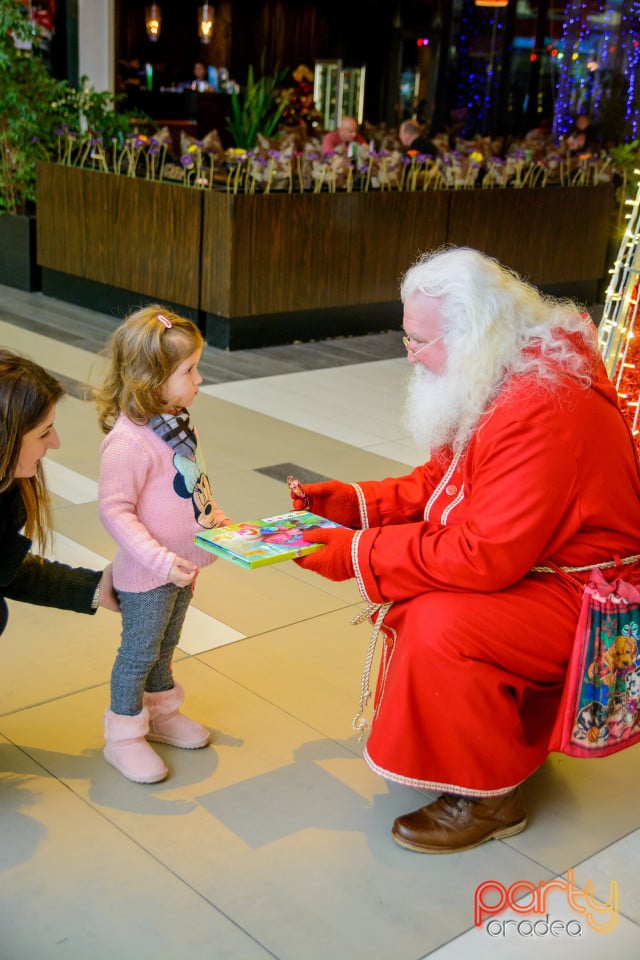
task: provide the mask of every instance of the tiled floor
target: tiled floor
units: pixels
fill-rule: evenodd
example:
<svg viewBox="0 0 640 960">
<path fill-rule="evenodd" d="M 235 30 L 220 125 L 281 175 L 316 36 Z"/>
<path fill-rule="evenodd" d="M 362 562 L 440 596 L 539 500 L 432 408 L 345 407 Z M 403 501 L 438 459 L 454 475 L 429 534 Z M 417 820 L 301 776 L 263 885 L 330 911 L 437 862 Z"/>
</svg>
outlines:
<svg viewBox="0 0 640 960">
<path fill-rule="evenodd" d="M 361 606 L 354 584 L 331 584 L 288 564 L 247 572 L 220 561 L 202 573 L 174 670 L 186 690 L 188 710 L 213 730 L 212 746 L 194 752 L 158 747 L 171 771 L 166 783 L 140 787 L 122 779 L 100 756 L 110 668 L 118 645 L 118 618 L 102 610 L 94 619 L 12 603 L 10 624 L 0 643 L 0 960 L 250 960 L 269 957 L 281 960 L 478 960 L 522 957 L 636 960 L 640 953 L 640 750 L 636 747 L 601 762 L 552 757 L 525 785 L 531 823 L 523 834 L 456 856 L 415 855 L 394 845 L 388 833 L 393 817 L 423 804 L 424 794 L 379 780 L 365 765 L 352 727 L 368 636 L 367 627 L 350 625 Z M 194 407 L 217 497 L 231 516 L 240 520 L 287 510 L 289 501 L 282 478 L 293 466 L 302 475 L 363 479 L 403 473 L 421 457 L 399 426 L 407 368 L 397 334 L 228 354 L 207 348 L 203 366 L 207 383 Z M 95 496 L 100 438 L 93 407 L 83 398 L 82 384 L 97 376 L 96 353 L 115 320 L 44 298 L 0 287 L 0 343 L 21 350 L 56 373 L 71 394 L 57 410 L 63 448 L 51 455 L 48 472 L 56 509 L 56 555 L 73 563 L 103 565 L 114 550 L 97 519 Z M 561 881 L 534 913 L 508 909 L 474 926 L 474 903 L 480 883 L 495 880 L 491 904 L 503 886 L 511 899 L 530 894 L 521 883 L 537 884 L 555 877 Z M 600 904 L 585 913 L 585 888 Z M 569 870 L 575 870 L 575 888 L 567 893 Z M 602 906 L 618 889 L 618 905 Z M 618 920 L 613 930 L 602 932 L 607 919 Z"/>
</svg>

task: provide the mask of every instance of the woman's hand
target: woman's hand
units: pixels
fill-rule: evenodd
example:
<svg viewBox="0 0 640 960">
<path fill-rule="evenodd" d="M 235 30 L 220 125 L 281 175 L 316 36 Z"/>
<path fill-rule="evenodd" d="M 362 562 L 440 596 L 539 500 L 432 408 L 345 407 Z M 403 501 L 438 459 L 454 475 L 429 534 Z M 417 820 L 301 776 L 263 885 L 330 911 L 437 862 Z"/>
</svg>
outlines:
<svg viewBox="0 0 640 960">
<path fill-rule="evenodd" d="M 120 607 L 113 585 L 112 565 L 110 562 L 104 569 L 98 584 L 99 592 L 99 605 L 107 609 L 119 613 Z"/>
</svg>

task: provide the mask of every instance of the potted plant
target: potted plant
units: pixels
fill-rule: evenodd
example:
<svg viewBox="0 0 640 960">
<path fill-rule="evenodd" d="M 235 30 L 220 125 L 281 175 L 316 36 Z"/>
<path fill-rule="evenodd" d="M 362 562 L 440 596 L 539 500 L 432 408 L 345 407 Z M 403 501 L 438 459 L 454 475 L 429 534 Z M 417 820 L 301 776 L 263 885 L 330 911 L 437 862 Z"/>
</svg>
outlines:
<svg viewBox="0 0 640 960">
<path fill-rule="evenodd" d="M 286 68 L 271 75 L 263 75 L 256 81 L 253 66 L 249 64 L 246 85 L 239 92 L 231 90 L 231 104 L 232 116 L 227 121 L 227 127 L 238 149 L 249 150 L 254 148 L 259 133 L 268 139 L 276 132 L 282 116 L 288 105 L 288 98 L 281 96 L 280 86 L 287 73 Z"/>
<path fill-rule="evenodd" d="M 37 158 L 45 155 L 53 133 L 48 117 L 50 108 L 60 89 L 60 82 L 51 77 L 45 64 L 33 49 L 38 40 L 28 16 L 28 8 L 14 0 L 0 0 L 0 152 L 0 248 L 3 252 L 0 261 L 0 282 L 32 290 L 37 284 L 35 261 L 35 226 L 32 215 L 35 198 L 35 166 Z"/>
<path fill-rule="evenodd" d="M 36 262 L 35 202 L 36 198 L 36 162 L 55 155 L 60 128 L 100 130 L 107 137 L 122 136 L 128 124 L 128 116 L 115 112 L 113 96 L 108 93 L 98 93 L 88 86 L 83 76 L 78 90 L 67 81 L 53 78 L 39 52 L 39 32 L 29 17 L 29 8 L 16 0 L 0 0 L 0 252 L 0 283 L 30 290 L 39 288 L 39 273 Z"/>
</svg>

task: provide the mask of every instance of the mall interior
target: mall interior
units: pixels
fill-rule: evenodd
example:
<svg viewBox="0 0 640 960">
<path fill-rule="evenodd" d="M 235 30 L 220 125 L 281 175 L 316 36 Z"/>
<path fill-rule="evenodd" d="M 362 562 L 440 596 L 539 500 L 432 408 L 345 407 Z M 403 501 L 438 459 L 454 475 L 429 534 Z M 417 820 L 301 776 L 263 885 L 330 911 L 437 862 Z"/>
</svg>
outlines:
<svg viewBox="0 0 640 960">
<path fill-rule="evenodd" d="M 640 956 L 640 806 L 636 800 L 640 746 L 600 759 L 575 759 L 555 752 L 523 785 L 529 825 L 522 833 L 447 856 L 417 854 L 392 842 L 393 819 L 434 799 L 433 794 L 379 778 L 363 760 L 363 740 L 353 730 L 371 631 L 356 583 L 324 580 L 288 561 L 249 571 L 220 559 L 201 572 L 173 664 L 174 676 L 186 691 L 185 710 L 211 730 L 210 746 L 192 751 L 156 744 L 170 774 L 162 783 L 138 784 L 125 779 L 103 759 L 103 719 L 120 632 L 120 617 L 101 608 L 94 617 L 11 601 L 8 629 L 3 633 L 0 710 L 0 960 L 445 960 L 599 960 L 604 955 L 629 960 Z M 401 425 L 410 371 L 395 302 L 394 323 L 342 336 L 308 332 L 304 309 L 294 311 L 299 331 L 282 342 L 230 349 L 207 342 L 200 365 L 203 382 L 193 406 L 215 498 L 232 519 L 249 520 L 289 510 L 288 475 L 310 483 L 335 477 L 348 482 L 405 475 L 425 456 Z M 401 111 L 426 102 L 424 122 L 440 123 L 456 104 L 445 96 L 463 3 L 373 0 L 366 4 L 219 1 L 211 49 L 187 38 L 177 4 L 164 0 L 162 48 L 145 36 L 145 4 L 136 0 L 65 0 L 55 57 L 68 76 L 89 76 L 98 88 L 115 89 L 159 48 L 169 84 L 201 54 L 239 80 L 265 47 L 271 62 L 367 67 L 358 101 L 364 116 L 394 125 Z M 97 500 L 101 434 L 88 387 L 98 381 L 104 366 L 103 347 L 123 315 L 109 303 L 88 305 L 68 296 L 55 292 L 0 284 L 0 344 L 43 365 L 65 388 L 55 419 L 62 444 L 43 463 L 55 511 L 49 558 L 101 570 L 113 557 L 116 547 L 99 522 Z M 528 22 L 530 33 L 510 62 L 525 62 L 548 28 L 561 41 L 569 10 L 586 7 L 602 38 L 604 13 L 614 10 L 618 31 L 630 4 L 518 2 L 519 17 L 494 4 L 506 30 Z M 545 108 L 551 73 L 528 73 L 516 123 L 524 128 Z M 607 262 L 587 275 L 589 296 L 582 301 L 597 325 L 601 318 Z M 515 124 L 508 85 L 497 79 L 488 107 Z M 437 58 L 425 61 L 415 45 L 429 30 L 448 39 Z M 599 91 L 579 83 L 574 96 L 595 104 Z M 321 286 L 323 264 L 312 261 L 312 275 Z M 555 288 L 570 288 L 576 276 L 562 276 Z M 577 236 L 575 263 L 588 238 Z"/>
</svg>

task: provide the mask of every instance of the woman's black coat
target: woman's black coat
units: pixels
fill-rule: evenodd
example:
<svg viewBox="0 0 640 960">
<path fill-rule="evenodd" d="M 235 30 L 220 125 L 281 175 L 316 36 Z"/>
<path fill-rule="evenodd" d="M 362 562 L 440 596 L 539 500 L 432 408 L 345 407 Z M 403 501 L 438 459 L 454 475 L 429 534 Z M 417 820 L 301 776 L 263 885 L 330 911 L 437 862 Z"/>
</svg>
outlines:
<svg viewBox="0 0 640 960">
<path fill-rule="evenodd" d="M 90 614 L 95 612 L 92 603 L 101 572 L 80 568 L 73 568 L 64 564 L 40 559 L 30 554 L 31 542 L 19 532 L 25 523 L 26 513 L 17 485 L 0 494 L 0 634 L 4 630 L 8 617 L 8 610 L 5 598 L 41 605 L 55 607 Z"/>
</svg>

